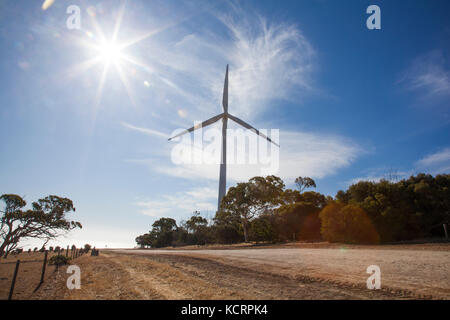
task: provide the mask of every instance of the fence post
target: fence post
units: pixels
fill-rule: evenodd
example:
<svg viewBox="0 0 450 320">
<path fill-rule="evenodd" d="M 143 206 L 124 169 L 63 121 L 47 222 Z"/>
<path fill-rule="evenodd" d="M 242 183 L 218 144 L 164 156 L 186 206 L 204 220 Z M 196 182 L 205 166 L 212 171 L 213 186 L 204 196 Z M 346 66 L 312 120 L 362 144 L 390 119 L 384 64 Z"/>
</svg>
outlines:
<svg viewBox="0 0 450 320">
<path fill-rule="evenodd" d="M 17 260 L 13 277 L 12 281 L 8 298 L 8 300 L 12 300 L 12 297 L 15 285 L 17 275 L 20 263 L 20 260 Z"/>
<path fill-rule="evenodd" d="M 45 252 L 43 265 L 42 267 L 42 271 L 41 276 L 40 283 L 41 285 L 44 281 L 44 278 L 46 269 L 47 259 L 48 251 L 46 250 Z"/>
<path fill-rule="evenodd" d="M 68 256 L 69 246 L 67 246 L 66 255 L 67 258 Z"/>
</svg>

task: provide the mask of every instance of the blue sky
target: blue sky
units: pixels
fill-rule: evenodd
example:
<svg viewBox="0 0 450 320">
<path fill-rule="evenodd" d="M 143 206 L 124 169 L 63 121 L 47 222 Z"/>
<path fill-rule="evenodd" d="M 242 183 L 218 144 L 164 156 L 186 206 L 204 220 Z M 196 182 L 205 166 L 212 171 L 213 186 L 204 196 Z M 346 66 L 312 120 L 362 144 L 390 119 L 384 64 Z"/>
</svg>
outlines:
<svg viewBox="0 0 450 320">
<path fill-rule="evenodd" d="M 446 1 L 344 1 L 326 0 L 282 1 L 70 1 L 56 0 L 44 11 L 41 1 L 0 1 L 0 124 L 1 144 L 0 192 L 22 194 L 29 203 L 50 193 L 72 198 L 77 209 L 73 217 L 82 222 L 83 230 L 71 233 L 61 244 L 89 242 L 99 247 L 134 246 L 134 237 L 149 230 L 154 220 L 165 215 L 182 221 L 197 209 L 210 218 L 214 215 L 217 199 L 219 165 L 190 165 L 174 163 L 172 155 L 175 144 L 166 140 L 177 129 L 185 128 L 220 113 L 225 65 L 230 64 L 230 112 L 260 129 L 279 129 L 280 150 L 277 174 L 292 188 L 295 176 L 309 176 L 317 180 L 317 191 L 334 196 L 337 191 L 360 179 L 376 180 L 393 173 L 402 178 L 419 172 L 446 173 L 450 171 L 449 115 L 450 81 L 450 3 Z M 259 173 L 260 167 L 251 165 L 229 165 L 228 186 Z M 98 49 L 103 37 L 110 42 L 116 30 L 116 45 L 126 45 L 106 71 L 107 59 Z M 368 30 L 366 8 L 374 3 L 381 8 L 381 30 Z M 66 25 L 68 5 L 77 5 L 81 11 L 81 30 L 69 30 Z"/>
</svg>

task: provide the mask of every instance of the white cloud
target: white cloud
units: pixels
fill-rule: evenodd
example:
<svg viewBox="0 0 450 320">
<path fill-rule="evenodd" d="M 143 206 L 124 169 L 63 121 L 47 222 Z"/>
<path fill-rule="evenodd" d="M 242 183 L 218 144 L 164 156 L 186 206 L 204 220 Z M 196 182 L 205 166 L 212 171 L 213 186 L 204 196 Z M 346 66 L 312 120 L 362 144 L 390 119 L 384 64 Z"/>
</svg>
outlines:
<svg viewBox="0 0 450 320">
<path fill-rule="evenodd" d="M 279 176 L 289 182 L 300 176 L 309 176 L 315 178 L 321 178 L 333 174 L 339 169 L 349 166 L 363 151 L 354 143 L 338 136 L 303 132 L 296 132 L 280 131 L 280 148 L 270 146 L 271 150 L 266 159 L 259 157 L 257 164 L 250 164 L 248 142 L 245 151 L 245 164 L 230 163 L 231 142 L 228 138 L 227 151 L 227 177 L 228 183 L 248 180 L 254 176 L 274 174 Z M 152 164 L 152 168 L 158 172 L 190 180 L 205 179 L 217 181 L 219 173 L 219 165 L 211 159 L 211 155 L 206 152 L 208 146 L 204 145 L 202 149 L 197 149 L 197 155 L 203 162 L 198 164 L 190 163 L 167 164 L 167 163 Z M 262 138 L 258 138 L 258 143 L 266 143 Z M 279 152 L 279 156 L 275 153 Z"/>
<path fill-rule="evenodd" d="M 205 211 L 214 211 L 217 204 L 217 190 L 206 187 L 195 188 L 185 192 L 180 192 L 170 195 L 168 194 L 160 196 L 156 199 L 136 202 L 135 205 L 140 207 L 139 213 L 153 217 L 161 217 L 165 215 L 174 216 L 175 213 L 178 216 L 186 216 L 196 210 Z"/>
<path fill-rule="evenodd" d="M 427 98 L 432 97 L 450 96 L 450 72 L 446 64 L 445 57 L 441 51 L 433 51 L 424 55 L 417 57 L 410 65 L 400 80 L 400 83 L 404 83 L 408 90 L 416 90 L 423 93 Z"/>
<path fill-rule="evenodd" d="M 423 171 L 435 174 L 442 173 L 446 173 L 450 172 L 450 148 L 445 148 L 435 153 L 431 154 L 416 162 L 415 164 L 418 170 L 423 170 Z"/>
<path fill-rule="evenodd" d="M 334 173 L 341 168 L 349 166 L 363 151 L 354 143 L 338 136 L 301 132 L 281 132 L 280 137 L 279 161 L 275 167 L 280 170 L 261 172 L 261 168 L 269 166 L 267 165 L 231 164 L 227 164 L 227 181 L 229 186 L 241 181 L 246 181 L 254 176 L 273 174 L 280 176 L 287 184 L 292 183 L 297 176 L 309 176 L 315 178 L 322 178 Z M 187 180 L 193 183 L 196 187 L 183 192 L 178 192 L 171 194 L 164 194 L 134 203 L 141 214 L 157 218 L 168 216 L 178 220 L 189 215 L 195 210 L 212 213 L 216 210 L 217 203 L 219 164 L 176 164 L 169 162 L 164 158 L 155 158 L 150 161 L 142 159 L 141 164 L 147 165 L 151 170 L 168 175 Z M 200 155 L 210 157 L 209 153 L 204 155 L 205 148 L 197 148 Z M 201 183 L 207 183 L 208 187 L 198 187 Z M 246 149 L 246 159 L 248 159 L 248 149 Z"/>
</svg>

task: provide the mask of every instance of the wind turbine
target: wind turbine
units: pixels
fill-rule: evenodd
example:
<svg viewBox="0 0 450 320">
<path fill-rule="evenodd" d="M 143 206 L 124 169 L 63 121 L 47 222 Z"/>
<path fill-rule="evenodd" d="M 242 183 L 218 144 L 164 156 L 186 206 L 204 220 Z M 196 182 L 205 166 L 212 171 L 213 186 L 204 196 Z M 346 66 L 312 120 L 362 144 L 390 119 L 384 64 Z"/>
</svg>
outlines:
<svg viewBox="0 0 450 320">
<path fill-rule="evenodd" d="M 218 203 L 218 210 L 219 212 L 222 199 L 225 195 L 226 189 L 226 150 L 227 130 L 228 118 L 247 129 L 251 130 L 260 136 L 279 147 L 279 145 L 266 136 L 258 130 L 242 120 L 228 113 L 228 66 L 227 64 L 224 84 L 223 99 L 222 103 L 224 112 L 211 118 L 184 131 L 168 139 L 169 141 L 180 136 L 198 129 L 204 127 L 208 126 L 222 119 L 222 149 L 221 153 L 220 176 L 219 182 Z"/>
</svg>

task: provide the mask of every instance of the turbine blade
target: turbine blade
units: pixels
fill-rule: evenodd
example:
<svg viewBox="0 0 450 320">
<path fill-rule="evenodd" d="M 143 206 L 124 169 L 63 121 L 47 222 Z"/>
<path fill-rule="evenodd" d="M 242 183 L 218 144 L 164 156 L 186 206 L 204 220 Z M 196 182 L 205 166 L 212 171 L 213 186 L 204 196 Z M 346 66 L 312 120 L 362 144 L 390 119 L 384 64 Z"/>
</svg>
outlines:
<svg viewBox="0 0 450 320">
<path fill-rule="evenodd" d="M 198 129 L 204 127 L 208 126 L 216 122 L 222 118 L 224 114 L 222 113 L 220 114 L 215 116 L 209 119 L 186 130 L 168 139 L 169 141 L 180 136 Z"/>
<path fill-rule="evenodd" d="M 224 83 L 223 98 L 223 107 L 224 113 L 227 113 L 228 111 L 228 65 L 227 63 L 225 79 Z"/>
<path fill-rule="evenodd" d="M 253 131 L 258 135 L 266 139 L 270 142 L 279 147 L 280 147 L 279 144 L 278 144 L 273 141 L 268 137 L 255 128 L 250 125 L 242 120 L 230 114 L 228 114 L 228 117 L 237 123 L 244 127 Z"/>
</svg>

